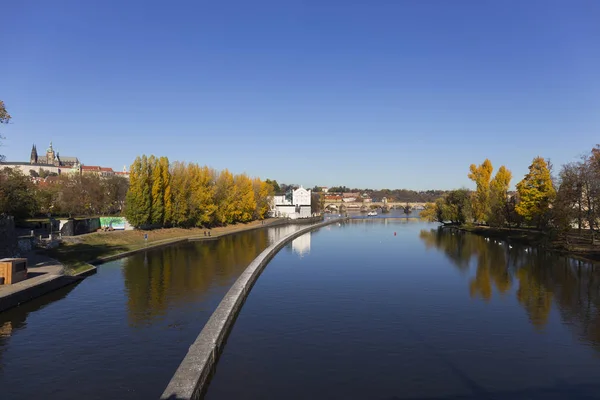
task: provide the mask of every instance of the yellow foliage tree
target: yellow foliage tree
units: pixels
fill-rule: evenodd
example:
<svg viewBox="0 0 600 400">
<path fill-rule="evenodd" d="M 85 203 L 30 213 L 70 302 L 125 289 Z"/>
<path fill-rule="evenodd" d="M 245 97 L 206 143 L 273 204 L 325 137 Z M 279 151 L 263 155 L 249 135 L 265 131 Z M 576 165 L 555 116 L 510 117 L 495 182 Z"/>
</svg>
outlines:
<svg viewBox="0 0 600 400">
<path fill-rule="evenodd" d="M 508 199 L 508 191 L 510 187 L 510 183 L 512 178 L 512 173 L 505 166 L 501 166 L 492 180 L 490 184 L 490 205 L 487 220 L 488 224 L 497 226 L 502 225 L 506 222 L 506 210 Z"/>
<path fill-rule="evenodd" d="M 236 213 L 235 209 L 236 205 L 234 201 L 235 191 L 234 176 L 226 169 L 220 172 L 216 180 L 215 193 L 215 201 L 217 208 L 215 221 L 221 225 L 231 224 L 235 221 Z"/>
<path fill-rule="evenodd" d="M 523 217 L 526 221 L 535 225 L 540 228 L 548 223 L 548 217 L 550 206 L 556 195 L 547 162 L 541 157 L 535 157 L 529 168 L 529 172 L 522 181 L 517 184 L 517 190 L 519 197 L 519 202 L 516 206 L 516 212 Z"/>
<path fill-rule="evenodd" d="M 481 165 L 477 166 L 473 163 L 470 167 L 470 172 L 468 175 L 469 179 L 473 180 L 476 184 L 476 192 L 474 193 L 472 202 L 473 206 L 473 216 L 476 222 L 484 221 L 489 212 L 490 204 L 489 198 L 490 196 L 490 181 L 493 171 L 493 167 L 489 159 L 486 159 Z"/>
<path fill-rule="evenodd" d="M 252 180 L 245 174 L 241 174 L 234 177 L 234 222 L 248 222 L 252 220 L 256 208 L 256 204 Z"/>
<path fill-rule="evenodd" d="M 159 163 L 162 175 L 161 179 L 163 186 L 163 199 L 164 213 L 163 220 L 165 224 L 170 225 L 172 220 L 172 204 L 171 181 L 171 177 L 169 161 L 167 157 L 160 157 L 158 163 Z"/>
<path fill-rule="evenodd" d="M 267 215 L 271 207 L 270 204 L 270 200 L 274 194 L 274 190 L 273 186 L 265 181 L 261 181 L 258 177 L 253 180 L 253 185 L 256 204 L 255 218 L 260 220 L 264 219 Z"/>
</svg>

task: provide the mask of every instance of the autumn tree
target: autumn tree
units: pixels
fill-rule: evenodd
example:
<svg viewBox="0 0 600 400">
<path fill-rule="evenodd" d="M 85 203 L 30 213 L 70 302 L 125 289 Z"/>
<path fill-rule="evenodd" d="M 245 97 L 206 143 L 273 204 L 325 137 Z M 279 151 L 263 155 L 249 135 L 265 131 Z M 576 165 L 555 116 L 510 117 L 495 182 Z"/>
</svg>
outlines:
<svg viewBox="0 0 600 400">
<path fill-rule="evenodd" d="M 505 224 L 507 220 L 508 196 L 508 191 L 510 187 L 510 183 L 512 178 L 512 173 L 505 166 L 501 166 L 496 173 L 490 184 L 490 191 L 488 215 L 486 219 L 489 225 L 497 226 L 501 226 Z"/>
<path fill-rule="evenodd" d="M 424 209 L 420 212 L 419 217 L 420 218 L 426 221 L 431 222 L 443 222 L 438 218 L 439 214 L 438 211 L 438 207 L 436 203 L 427 203 L 424 205 Z"/>
<path fill-rule="evenodd" d="M 234 223 L 235 218 L 235 205 L 234 200 L 235 190 L 235 186 L 233 174 L 226 169 L 220 172 L 216 180 L 215 195 L 215 202 L 217 206 L 216 218 L 215 219 L 218 224 L 223 225 Z"/>
<path fill-rule="evenodd" d="M 172 210 L 170 224 L 177 226 L 193 226 L 190 209 L 191 205 L 191 197 L 190 178 L 185 164 L 180 162 L 174 162 L 171 167 L 171 181 L 172 203 Z"/>
<path fill-rule="evenodd" d="M 486 159 L 481 165 L 477 166 L 473 163 L 470 167 L 470 172 L 468 175 L 469 179 L 473 180 L 476 184 L 476 191 L 473 195 L 472 207 L 473 209 L 473 216 L 476 222 L 483 222 L 489 214 L 490 206 L 490 180 L 492 175 L 493 167 L 489 159 Z"/>
<path fill-rule="evenodd" d="M 173 208 L 172 205 L 171 181 L 170 166 L 169 161 L 167 157 L 160 157 L 159 163 L 161 170 L 162 176 L 161 178 L 163 186 L 163 194 L 164 216 L 164 220 L 165 224 L 169 224 L 172 219 Z"/>
<path fill-rule="evenodd" d="M 266 181 L 262 181 L 258 178 L 254 178 L 253 183 L 254 195 L 256 203 L 256 206 L 254 218 L 260 220 L 265 219 L 269 212 L 271 208 L 270 202 L 272 197 L 274 193 L 274 189 L 272 185 Z"/>
<path fill-rule="evenodd" d="M 190 164 L 188 167 L 190 178 L 190 203 L 193 215 L 194 222 L 196 226 L 209 226 L 213 224 L 215 213 L 217 209 L 214 198 L 215 192 L 215 172 L 206 166 L 201 167 L 196 164 Z"/>
<path fill-rule="evenodd" d="M 246 174 L 241 174 L 234 177 L 233 213 L 233 221 L 246 223 L 252 220 L 256 207 L 256 203 L 252 181 Z"/>
<path fill-rule="evenodd" d="M 148 165 L 148 158 L 144 155 L 141 157 L 137 157 L 130 169 L 130 186 L 126 198 L 126 202 L 125 215 L 128 221 L 134 226 L 141 226 L 149 224 L 151 220 L 152 200 L 151 181 L 151 177 Z"/>
<path fill-rule="evenodd" d="M 154 225 L 164 225 L 165 219 L 165 208 L 164 204 L 165 200 L 165 186 L 163 170 L 163 164 L 158 161 L 155 156 L 150 156 L 148 168 L 151 174 L 151 195 L 152 199 L 151 214 L 151 223 Z M 168 168 L 168 163 L 165 167 Z"/>
<path fill-rule="evenodd" d="M 519 202 L 516 206 L 517 213 L 523 217 L 525 221 L 536 226 L 538 229 L 547 225 L 549 217 L 549 211 L 551 204 L 555 197 L 556 193 L 553 184 L 550 171 L 546 161 L 541 157 L 536 157 L 529 167 L 529 171 L 521 182 L 517 183 L 517 190 L 519 198 Z"/>
</svg>

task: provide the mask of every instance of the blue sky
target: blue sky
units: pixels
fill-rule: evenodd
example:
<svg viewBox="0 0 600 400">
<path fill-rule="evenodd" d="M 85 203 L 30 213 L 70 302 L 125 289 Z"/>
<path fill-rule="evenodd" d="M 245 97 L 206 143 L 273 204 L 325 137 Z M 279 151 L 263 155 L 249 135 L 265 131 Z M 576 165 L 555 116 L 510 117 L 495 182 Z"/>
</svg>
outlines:
<svg viewBox="0 0 600 400">
<path fill-rule="evenodd" d="M 86 164 L 121 168 L 142 153 L 168 156 L 171 160 L 190 161 L 289 183 L 312 185 L 415 189 L 473 187 L 467 177 L 469 165 L 490 158 L 496 168 L 504 164 L 521 180 L 534 156 L 550 157 L 556 166 L 571 161 L 600 141 L 600 1 L 537 1 L 467 1 L 193 1 L 22 1 L 4 2 L 1 22 L 0 94 L 14 120 L 1 131 L 6 138 L 0 150 L 11 161 L 28 160 L 32 143 L 45 150 L 50 140 L 63 156 L 77 156 Z"/>
</svg>

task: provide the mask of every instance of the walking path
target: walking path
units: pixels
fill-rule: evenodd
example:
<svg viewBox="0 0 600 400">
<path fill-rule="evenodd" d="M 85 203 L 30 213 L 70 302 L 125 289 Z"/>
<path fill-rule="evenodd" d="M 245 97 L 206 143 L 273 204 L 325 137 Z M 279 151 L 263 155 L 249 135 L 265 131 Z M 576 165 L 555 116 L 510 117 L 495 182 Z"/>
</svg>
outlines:
<svg viewBox="0 0 600 400">
<path fill-rule="evenodd" d="M 18 305 L 22 303 L 71 283 L 79 278 L 64 275 L 64 268 L 62 264 L 48 257 L 31 252 L 27 255 L 28 263 L 28 279 L 11 285 L 0 285 L 0 312 Z"/>
</svg>

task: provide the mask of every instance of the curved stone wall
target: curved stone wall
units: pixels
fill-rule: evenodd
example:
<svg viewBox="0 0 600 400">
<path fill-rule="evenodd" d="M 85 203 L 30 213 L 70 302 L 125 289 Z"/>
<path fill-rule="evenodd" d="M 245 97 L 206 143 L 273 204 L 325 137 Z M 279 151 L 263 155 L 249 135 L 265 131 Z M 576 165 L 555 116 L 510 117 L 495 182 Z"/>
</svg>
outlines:
<svg viewBox="0 0 600 400">
<path fill-rule="evenodd" d="M 203 392 L 218 359 L 222 347 L 239 311 L 252 287 L 268 263 L 277 253 L 283 247 L 292 240 L 308 232 L 333 223 L 341 221 L 336 219 L 309 226 L 286 236 L 263 251 L 246 269 L 239 277 L 225 296 L 202 330 L 198 337 L 190 347 L 187 354 L 175 373 L 160 399 L 199 399 Z"/>
</svg>

